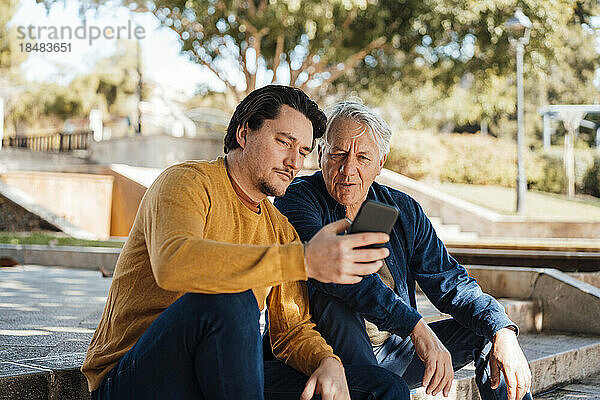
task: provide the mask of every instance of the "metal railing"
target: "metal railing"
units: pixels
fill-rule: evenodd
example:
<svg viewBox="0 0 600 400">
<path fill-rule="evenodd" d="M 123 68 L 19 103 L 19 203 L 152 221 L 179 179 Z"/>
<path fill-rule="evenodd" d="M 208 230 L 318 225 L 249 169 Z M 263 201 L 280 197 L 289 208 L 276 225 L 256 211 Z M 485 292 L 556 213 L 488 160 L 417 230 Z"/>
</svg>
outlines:
<svg viewBox="0 0 600 400">
<path fill-rule="evenodd" d="M 37 152 L 66 152 L 74 150 L 87 150 L 89 144 L 93 139 L 93 131 L 84 131 L 73 133 L 63 133 L 61 132 L 49 135 L 14 137 L 7 137 L 2 139 L 2 148 L 13 148 L 28 149 Z"/>
</svg>

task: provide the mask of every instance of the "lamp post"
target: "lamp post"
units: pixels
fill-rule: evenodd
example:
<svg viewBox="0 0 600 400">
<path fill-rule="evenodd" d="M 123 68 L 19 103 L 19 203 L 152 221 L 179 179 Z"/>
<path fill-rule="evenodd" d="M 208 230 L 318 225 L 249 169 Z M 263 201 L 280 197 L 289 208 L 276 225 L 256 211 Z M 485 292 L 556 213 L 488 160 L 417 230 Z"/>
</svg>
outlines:
<svg viewBox="0 0 600 400">
<path fill-rule="evenodd" d="M 527 190 L 527 184 L 523 157 L 524 149 L 524 143 L 523 88 L 523 66 L 524 46 L 529 43 L 530 32 L 532 24 L 529 18 L 518 8 L 512 17 L 505 24 L 509 33 L 509 40 L 516 52 L 517 69 L 516 73 L 517 77 L 517 167 L 518 171 L 516 184 L 517 194 L 517 201 L 516 206 L 518 215 L 525 215 L 525 194 Z"/>
<path fill-rule="evenodd" d="M 4 134 L 4 100 L 0 95 L 0 150 L 2 149 Z"/>
</svg>

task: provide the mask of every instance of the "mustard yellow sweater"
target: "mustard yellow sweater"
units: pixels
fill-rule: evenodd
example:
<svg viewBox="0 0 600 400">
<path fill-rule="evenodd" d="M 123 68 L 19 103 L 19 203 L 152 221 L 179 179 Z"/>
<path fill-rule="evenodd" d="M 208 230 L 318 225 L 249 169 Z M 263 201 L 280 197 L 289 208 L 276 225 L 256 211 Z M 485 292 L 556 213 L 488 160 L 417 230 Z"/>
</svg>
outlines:
<svg viewBox="0 0 600 400">
<path fill-rule="evenodd" d="M 256 214 L 245 207 L 235 193 L 226 172 L 223 157 L 211 162 L 190 161 L 167 168 L 149 188 L 141 203 L 128 239 L 117 262 L 107 301 L 101 319 L 90 344 L 82 370 L 87 379 L 90 391 L 97 389 L 104 377 L 134 344 L 160 313 L 186 292 L 210 293 L 234 293 L 252 289 L 261 308 L 269 307 L 269 328 L 274 354 L 280 359 L 309 376 L 324 357 L 333 356 L 332 350 L 315 329 L 310 319 L 305 281 L 307 277 L 302 246 L 294 229 L 284 216 L 266 199 L 260 203 L 261 213 Z"/>
</svg>

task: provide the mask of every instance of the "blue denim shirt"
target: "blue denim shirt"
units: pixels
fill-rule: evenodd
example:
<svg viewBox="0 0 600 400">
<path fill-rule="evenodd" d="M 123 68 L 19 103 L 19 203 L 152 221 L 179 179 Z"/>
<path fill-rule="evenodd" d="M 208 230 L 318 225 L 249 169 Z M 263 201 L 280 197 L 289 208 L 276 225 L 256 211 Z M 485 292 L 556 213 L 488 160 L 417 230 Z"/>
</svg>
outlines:
<svg viewBox="0 0 600 400">
<path fill-rule="evenodd" d="M 381 330 L 385 330 L 406 338 L 421 318 L 417 310 L 415 296 L 415 280 L 434 305 L 441 311 L 451 315 L 458 323 L 491 340 L 499 329 L 509 326 L 516 326 L 507 316 L 503 307 L 493 298 L 483 292 L 475 280 L 468 276 L 467 272 L 448 252 L 419 204 L 407 194 L 375 182 L 369 189 L 367 198 L 394 206 L 399 210 L 399 216 L 386 245 L 391 253 L 385 260 L 395 282 L 394 290 L 385 285 L 377 274 L 366 276 L 359 283 L 350 285 L 338 284 L 326 284 L 309 279 L 309 293 L 319 290 L 342 300 L 353 310 L 376 325 Z M 288 188 L 285 195 L 274 200 L 275 205 L 289 220 L 297 231 L 302 241 L 308 241 L 325 225 L 345 217 L 345 207 L 336 202 L 328 193 L 320 170 L 312 175 L 296 178 Z"/>
</svg>

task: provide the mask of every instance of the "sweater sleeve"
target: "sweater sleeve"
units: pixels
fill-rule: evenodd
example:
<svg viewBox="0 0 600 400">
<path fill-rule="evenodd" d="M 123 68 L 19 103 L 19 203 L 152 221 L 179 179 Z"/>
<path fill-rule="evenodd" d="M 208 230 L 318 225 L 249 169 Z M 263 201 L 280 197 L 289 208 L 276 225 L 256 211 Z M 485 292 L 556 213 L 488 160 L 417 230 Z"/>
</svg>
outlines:
<svg viewBox="0 0 600 400">
<path fill-rule="evenodd" d="M 301 372 L 309 376 L 315 371 L 324 357 L 333 357 L 340 361 L 339 357 L 335 356 L 332 349 L 317 331 L 309 313 L 307 288 L 305 282 L 296 281 L 282 284 L 273 288 L 268 298 L 269 318 L 269 333 L 271 340 L 273 353 L 275 357 Z"/>
<path fill-rule="evenodd" d="M 286 244 L 276 244 L 268 246 L 227 243 L 219 242 L 205 238 L 204 229 L 207 215 L 211 206 L 211 197 L 208 189 L 209 179 L 197 170 L 182 165 L 165 170 L 149 189 L 142 203 L 142 215 L 145 219 L 144 234 L 149 254 L 153 275 L 159 287 L 171 291 L 207 293 L 234 293 L 258 287 L 272 286 L 287 282 L 307 279 L 302 244 L 298 242 Z"/>
</svg>

